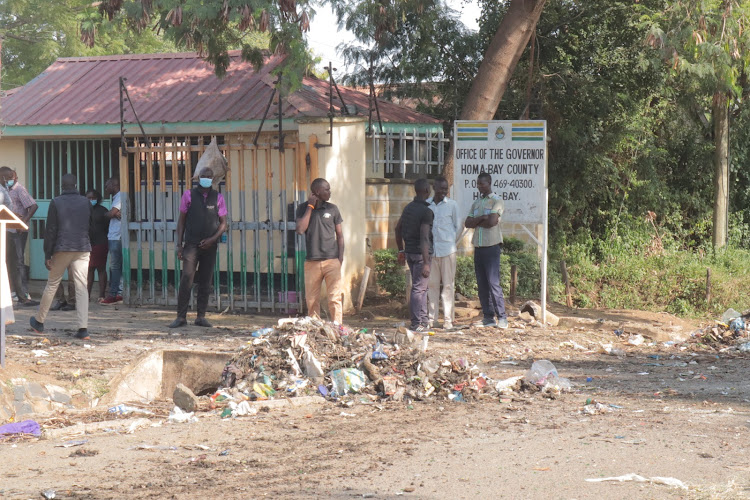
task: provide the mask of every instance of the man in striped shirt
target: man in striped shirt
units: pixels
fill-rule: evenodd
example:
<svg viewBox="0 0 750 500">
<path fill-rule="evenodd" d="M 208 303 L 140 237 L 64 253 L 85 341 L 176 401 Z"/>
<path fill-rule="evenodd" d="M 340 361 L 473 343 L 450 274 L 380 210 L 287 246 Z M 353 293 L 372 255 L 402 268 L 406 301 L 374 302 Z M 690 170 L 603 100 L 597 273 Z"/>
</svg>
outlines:
<svg viewBox="0 0 750 500">
<path fill-rule="evenodd" d="M 500 261 L 503 239 L 499 223 L 504 210 L 504 204 L 501 198 L 492 192 L 491 187 L 492 180 L 489 173 L 480 173 L 477 180 L 477 186 L 480 197 L 473 202 L 465 223 L 466 228 L 474 229 L 472 243 L 475 247 L 474 256 L 474 265 L 479 297 L 483 313 L 483 320 L 474 326 L 507 328 L 508 324 L 503 294 L 500 282 Z"/>
</svg>

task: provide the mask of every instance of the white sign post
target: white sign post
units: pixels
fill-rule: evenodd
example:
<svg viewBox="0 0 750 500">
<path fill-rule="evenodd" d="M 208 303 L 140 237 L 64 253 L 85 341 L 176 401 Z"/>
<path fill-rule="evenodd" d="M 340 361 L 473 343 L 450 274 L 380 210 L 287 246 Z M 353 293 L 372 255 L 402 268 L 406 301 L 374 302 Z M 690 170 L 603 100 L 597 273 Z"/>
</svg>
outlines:
<svg viewBox="0 0 750 500">
<path fill-rule="evenodd" d="M 0 205 L 0 367 L 5 368 L 6 330 L 6 325 L 14 323 L 14 319 L 13 306 L 6 263 L 6 229 L 19 229 L 28 230 L 27 225 L 20 220 L 13 212 L 4 205 Z"/>
<path fill-rule="evenodd" d="M 505 208 L 501 223 L 518 223 L 542 249 L 541 270 L 541 290 L 542 322 L 546 321 L 547 237 L 548 229 L 547 137 L 546 121 L 456 121 L 454 127 L 454 164 L 453 197 L 458 202 L 460 215 L 465 218 L 473 202 L 479 195 L 476 185 L 478 174 L 488 172 L 492 178 L 492 191 L 503 198 Z M 541 240 L 526 226 L 541 225 L 543 229 Z"/>
</svg>

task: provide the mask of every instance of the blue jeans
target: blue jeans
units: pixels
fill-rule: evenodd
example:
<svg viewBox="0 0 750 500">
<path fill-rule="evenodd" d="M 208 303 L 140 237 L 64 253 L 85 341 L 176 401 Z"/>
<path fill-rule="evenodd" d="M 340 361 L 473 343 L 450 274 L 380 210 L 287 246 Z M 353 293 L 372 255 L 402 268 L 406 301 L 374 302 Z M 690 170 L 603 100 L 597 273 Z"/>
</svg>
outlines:
<svg viewBox="0 0 750 500">
<path fill-rule="evenodd" d="M 118 295 L 119 288 L 122 275 L 122 244 L 121 240 L 108 240 L 110 265 L 110 287 L 109 296 L 114 297 Z"/>
<path fill-rule="evenodd" d="M 421 254 L 406 253 L 406 259 L 411 275 L 412 281 L 412 285 L 410 293 L 410 302 L 411 328 L 414 329 L 421 325 L 428 326 L 427 294 L 429 278 L 423 277 L 422 273 L 425 263 Z"/>
<path fill-rule="evenodd" d="M 494 319 L 495 316 L 500 319 L 506 319 L 506 313 L 503 293 L 500 284 L 500 267 L 501 245 L 495 245 L 487 247 L 475 247 L 474 252 L 474 265 L 477 282 L 479 299 L 482 307 L 483 315 L 485 319 Z"/>
</svg>

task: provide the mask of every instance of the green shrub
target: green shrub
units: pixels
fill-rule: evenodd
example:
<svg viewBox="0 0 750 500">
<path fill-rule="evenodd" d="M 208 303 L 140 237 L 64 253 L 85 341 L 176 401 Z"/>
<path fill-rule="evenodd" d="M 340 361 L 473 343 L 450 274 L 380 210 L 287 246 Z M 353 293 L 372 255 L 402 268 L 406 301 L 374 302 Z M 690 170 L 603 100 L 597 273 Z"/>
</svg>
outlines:
<svg viewBox="0 0 750 500">
<path fill-rule="evenodd" d="M 626 308 L 670 312 L 678 315 L 694 317 L 703 316 L 716 317 L 729 307 L 742 311 L 750 307 L 750 290 L 745 285 L 750 279 L 750 251 L 731 246 L 719 251 L 691 244 L 689 236 L 671 233 L 663 227 L 633 218 L 621 218 L 616 229 L 609 232 L 606 238 L 596 241 L 576 236 L 556 252 L 556 259 L 565 258 L 573 292 L 573 302 L 578 307 Z M 706 271 L 711 268 L 711 303 L 706 302 Z M 564 298 L 562 288 L 555 285 L 555 293 L 550 293 L 550 299 L 560 301 Z M 734 242 L 742 239 L 742 235 L 735 237 Z M 552 272 L 559 264 L 551 266 Z"/>
<path fill-rule="evenodd" d="M 471 256 L 457 256 L 456 263 L 455 288 L 456 293 L 468 298 L 473 298 L 477 297 L 477 284 L 474 270 L 473 257 Z"/>
<path fill-rule="evenodd" d="M 375 273 L 378 286 L 392 297 L 397 298 L 405 297 L 406 291 L 406 278 L 402 267 L 398 262 L 397 258 L 398 252 L 393 249 L 382 249 L 374 251 L 373 255 L 375 263 Z"/>
</svg>

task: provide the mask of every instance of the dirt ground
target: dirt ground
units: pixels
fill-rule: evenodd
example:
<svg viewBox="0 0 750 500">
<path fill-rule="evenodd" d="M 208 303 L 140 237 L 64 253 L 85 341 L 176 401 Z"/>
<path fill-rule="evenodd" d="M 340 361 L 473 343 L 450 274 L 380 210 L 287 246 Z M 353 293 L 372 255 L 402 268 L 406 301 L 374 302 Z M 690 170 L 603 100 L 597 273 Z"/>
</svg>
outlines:
<svg viewBox="0 0 750 500">
<path fill-rule="evenodd" d="M 83 446 L 61 447 L 62 441 L 18 438 L 0 440 L 0 498 L 40 498 L 45 490 L 55 490 L 55 498 L 396 498 L 553 498 L 568 499 L 619 498 L 750 498 L 750 466 L 747 459 L 750 434 L 750 364 L 747 353 L 691 343 L 646 342 L 636 347 L 625 342 L 629 330 L 685 336 L 700 326 L 667 315 L 629 311 L 569 311 L 553 308 L 564 319 L 558 327 L 531 327 L 513 319 L 508 331 L 465 329 L 460 332 L 440 332 L 430 339 L 429 349 L 447 356 L 464 356 L 495 381 L 525 373 L 534 360 L 549 359 L 573 384 L 573 391 L 556 396 L 522 392 L 499 398 L 494 395 L 469 403 L 438 399 L 421 402 L 382 402 L 363 396 L 350 406 L 334 402 L 298 407 L 274 408 L 251 416 L 221 420 L 217 412 L 202 412 L 195 424 L 166 423 L 170 401 L 156 401 L 149 406 L 155 413 L 150 426 L 130 434 L 107 432 L 88 435 Z M 74 328 L 74 312 L 51 312 L 44 336 L 26 328 L 31 311 L 17 311 L 17 323 L 9 327 L 6 370 L 0 370 L 3 382 L 19 377 L 102 395 L 108 381 L 142 352 L 159 349 L 199 349 L 233 353 L 248 340 L 254 328 L 274 324 L 277 317 L 248 315 L 208 315 L 216 327 L 210 330 L 190 327 L 177 334 L 166 327 L 175 313 L 158 308 L 107 307 L 91 304 L 91 341 L 73 341 L 64 328 Z M 402 319 L 381 315 L 399 311 L 392 304 L 344 318 L 350 326 L 389 331 Z M 54 427 L 110 417 L 105 408 L 68 410 L 38 417 L 38 422 Z M 633 473 L 650 480 L 646 482 L 587 481 Z M 582 412 L 587 399 L 604 404 L 605 413 L 590 415 Z M 600 344 L 612 344 L 626 352 L 621 357 L 605 354 Z M 656 477 L 680 480 L 687 488 L 666 485 Z M 51 355 L 37 358 L 31 350 L 43 348 Z M 615 329 L 625 329 L 625 335 L 615 336 Z"/>
</svg>

